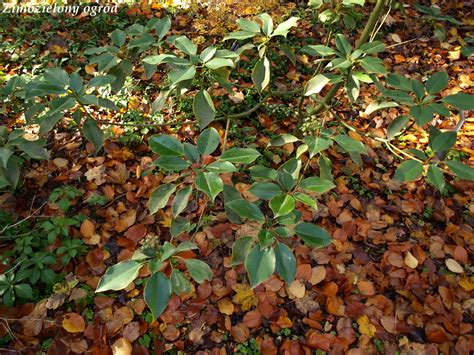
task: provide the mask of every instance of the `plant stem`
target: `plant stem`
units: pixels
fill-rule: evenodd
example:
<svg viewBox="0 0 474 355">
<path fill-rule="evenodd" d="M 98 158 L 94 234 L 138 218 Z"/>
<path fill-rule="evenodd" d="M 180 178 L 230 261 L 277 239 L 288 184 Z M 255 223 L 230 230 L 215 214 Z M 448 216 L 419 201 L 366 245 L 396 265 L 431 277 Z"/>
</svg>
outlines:
<svg viewBox="0 0 474 355">
<path fill-rule="evenodd" d="M 228 131 L 229 133 L 231 119 L 229 118 L 228 117 L 226 124 L 225 132 L 223 140 L 222 150 L 222 154 L 226 149 L 227 142 L 228 136 Z"/>
</svg>

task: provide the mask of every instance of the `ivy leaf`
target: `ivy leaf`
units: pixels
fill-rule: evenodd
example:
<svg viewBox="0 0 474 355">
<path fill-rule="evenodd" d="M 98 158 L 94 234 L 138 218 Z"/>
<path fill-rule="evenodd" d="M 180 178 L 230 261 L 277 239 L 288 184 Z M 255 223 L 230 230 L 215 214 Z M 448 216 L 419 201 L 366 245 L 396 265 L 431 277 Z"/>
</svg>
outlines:
<svg viewBox="0 0 474 355">
<path fill-rule="evenodd" d="M 194 96 L 193 107 L 193 111 L 195 115 L 199 122 L 201 128 L 204 128 L 210 124 L 214 119 L 216 115 L 216 110 L 213 103 L 212 98 L 206 90 L 201 90 Z"/>
<path fill-rule="evenodd" d="M 310 223 L 302 222 L 295 226 L 295 234 L 303 240 L 306 244 L 310 246 L 319 248 L 327 246 L 331 243 L 331 237 L 326 230 L 320 227 Z"/>
<path fill-rule="evenodd" d="M 212 172 L 201 172 L 196 176 L 195 183 L 197 189 L 203 192 L 210 198 L 213 203 L 215 198 L 219 193 L 223 191 L 223 183 L 219 176 Z"/>
<path fill-rule="evenodd" d="M 423 164 L 415 160 L 407 160 L 402 162 L 396 170 L 394 175 L 394 179 L 401 181 L 410 181 L 415 180 L 422 175 L 423 171 Z"/>
<path fill-rule="evenodd" d="M 95 291 L 96 293 L 101 292 L 112 290 L 121 290 L 125 288 L 138 277 L 139 271 L 143 264 L 134 260 L 126 260 L 118 263 L 108 268 L 104 275 L 101 278 Z"/>
<path fill-rule="evenodd" d="M 250 283 L 251 287 L 256 287 L 262 282 L 269 278 L 273 273 L 275 269 L 276 264 L 276 260 L 275 253 L 273 249 L 269 248 L 262 249 L 260 245 L 256 245 L 247 256 L 245 262 L 245 267 L 249 275 Z"/>
<path fill-rule="evenodd" d="M 276 260 L 275 270 L 282 278 L 284 280 L 289 284 L 295 279 L 297 268 L 296 259 L 291 249 L 286 245 L 282 243 L 277 243 L 274 249 Z"/>
<path fill-rule="evenodd" d="M 163 312 L 167 306 L 172 292 L 172 288 L 170 279 L 166 278 L 164 274 L 160 272 L 156 272 L 149 278 L 146 284 L 144 291 L 144 297 L 145 301 L 152 312 L 154 319 L 157 319 Z"/>
<path fill-rule="evenodd" d="M 212 271 L 208 264 L 207 264 L 202 261 L 194 259 L 184 259 L 184 262 L 191 276 L 194 280 L 200 284 L 206 280 L 211 282 L 213 275 Z"/>
<path fill-rule="evenodd" d="M 176 189 L 176 185 L 172 184 L 165 184 L 161 185 L 152 191 L 150 198 L 148 202 L 148 207 L 150 211 L 150 214 L 155 214 L 158 210 L 163 208 L 166 206 L 169 199 Z"/>
</svg>

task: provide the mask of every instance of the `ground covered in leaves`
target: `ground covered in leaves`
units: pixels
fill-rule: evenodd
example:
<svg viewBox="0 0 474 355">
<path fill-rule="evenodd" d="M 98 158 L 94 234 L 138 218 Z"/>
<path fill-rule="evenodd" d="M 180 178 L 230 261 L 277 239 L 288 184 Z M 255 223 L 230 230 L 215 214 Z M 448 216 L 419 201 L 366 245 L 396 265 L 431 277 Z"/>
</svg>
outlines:
<svg viewBox="0 0 474 355">
<path fill-rule="evenodd" d="M 63 278 L 51 289 L 34 289 L 35 302 L 0 308 L 0 352 L 48 353 L 141 354 L 170 352 L 225 354 L 235 352 L 243 354 L 305 354 L 329 352 L 335 354 L 403 353 L 408 354 L 468 354 L 474 350 L 473 325 L 473 270 L 469 259 L 474 245 L 472 183 L 455 181 L 447 196 L 442 196 L 431 186 L 417 182 L 402 184 L 391 179 L 398 160 L 376 142 L 352 132 L 352 138 L 364 141 L 370 152 L 361 168 L 334 150 L 330 150 L 337 189 L 319 198 L 317 213 L 299 205 L 304 220 L 318 223 L 332 234 L 333 244 L 315 251 L 295 241 L 293 245 L 298 262 L 296 281 L 287 286 L 276 275 L 254 289 L 249 288 L 245 268 L 230 266 L 230 249 L 236 237 L 254 234 L 253 224 L 235 225 L 228 222 L 220 198 L 194 237 L 199 259 L 207 262 L 214 272 L 214 279 L 196 286 L 192 293 L 172 297 L 168 308 L 156 322 L 143 302 L 141 278 L 121 292 L 94 294 L 99 278 L 110 264 L 130 258 L 139 245 L 159 240 L 169 240 L 170 206 L 152 217 L 145 206 L 150 192 L 157 184 L 175 181 L 176 175 L 141 175 L 154 159 L 144 138 L 148 133 L 165 132 L 192 142 L 196 134 L 194 125 L 166 126 L 155 128 L 110 126 L 109 138 L 102 152 L 98 155 L 73 128 L 65 127 L 51 135 L 49 145 L 52 155 L 49 161 L 33 162 L 27 167 L 23 186 L 14 193 L 0 193 L 0 236 L 52 235 L 51 243 L 40 247 L 52 252 L 59 248 L 55 235 L 67 235 L 71 243 L 61 256 L 70 259 L 65 268 L 59 259 L 47 265 Z M 133 7 L 112 18 L 108 16 L 70 18 L 10 17 L 1 19 L 4 30 L 0 68 L 4 74 L 16 74 L 54 63 L 73 68 L 87 61 L 82 53 L 86 44 L 97 45 L 115 28 L 166 13 L 161 9 Z M 409 6 L 403 11 L 392 11 L 380 35 L 389 48 L 382 56 L 386 65 L 396 72 L 422 78 L 442 69 L 450 73 L 449 94 L 473 88 L 472 62 L 460 53 L 465 32 L 445 23 L 446 39 L 440 42 L 432 36 L 433 27 Z M 275 101 L 234 125 L 229 131 L 229 145 L 265 148 L 271 135 L 291 132 L 295 125 L 296 102 Z M 173 32 L 186 34 L 199 43 L 219 41 L 224 31 L 232 27 L 211 10 L 202 10 L 198 13 L 173 13 Z M 343 98 L 336 110 L 361 131 L 381 135 L 388 122 L 397 116 L 397 108 L 366 118 L 361 107 L 352 106 Z M 145 120 L 150 109 L 141 99 L 139 91 L 132 91 L 127 99 L 130 123 Z M 472 136 L 474 121 L 469 115 L 459 137 L 457 148 L 473 163 Z M 299 41 L 321 37 L 322 29 L 305 17 L 293 34 Z M 240 113 L 252 105 L 241 91 L 229 99 L 223 90 L 223 103 Z M 176 116 L 192 117 L 189 103 L 184 100 L 163 118 L 174 122 Z M 300 73 L 284 62 L 287 80 L 296 84 L 306 81 L 311 73 Z M 14 261 L 7 254 L 19 244 L 0 241 L 0 247 L 5 263 L 0 266 L 0 274 Z M 197 223 L 204 207 L 197 199 L 185 208 L 189 218 Z M 402 143 L 411 148 L 426 142 L 427 138 L 419 132 L 405 136 Z M 272 4 L 275 13 L 305 15 L 297 6 Z M 461 20 L 468 18 L 467 5 L 442 9 Z M 290 142 L 271 158 L 277 164 L 295 150 Z M 237 187 L 247 199 L 252 200 L 245 175 Z M 1 120 L 14 126 L 16 118 L 0 111 Z M 369 103 L 374 93 L 366 90 L 360 94 Z M 444 128 L 454 127 L 457 119 L 444 121 Z M 213 125 L 223 137 L 225 127 L 217 122 Z M 300 54 L 296 59 L 302 64 L 309 59 Z M 149 276 L 149 270 L 142 269 L 140 277 Z M 253 13 L 251 7 L 234 10 Z M 162 79 L 157 72 L 150 82 Z M 80 248 L 72 241 L 83 240 Z M 191 238 L 185 233 L 179 240 Z M 49 197 L 56 190 L 57 199 Z"/>
</svg>

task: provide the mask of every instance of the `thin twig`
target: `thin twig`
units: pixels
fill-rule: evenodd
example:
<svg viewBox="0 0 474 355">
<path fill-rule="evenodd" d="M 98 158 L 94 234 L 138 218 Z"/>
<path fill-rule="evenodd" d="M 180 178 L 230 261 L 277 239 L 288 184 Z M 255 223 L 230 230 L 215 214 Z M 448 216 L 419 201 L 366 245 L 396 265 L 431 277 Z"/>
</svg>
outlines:
<svg viewBox="0 0 474 355">
<path fill-rule="evenodd" d="M 44 207 L 47 203 L 47 201 L 46 201 L 37 209 L 32 213 L 23 219 L 11 225 L 8 225 L 3 228 L 0 232 L 0 234 L 4 233 L 5 231 L 18 225 L 33 217 L 35 213 L 36 213 Z"/>
<path fill-rule="evenodd" d="M 226 124 L 225 132 L 223 140 L 222 151 L 223 154 L 226 149 L 227 142 L 231 119 L 229 118 L 228 117 Z"/>
</svg>

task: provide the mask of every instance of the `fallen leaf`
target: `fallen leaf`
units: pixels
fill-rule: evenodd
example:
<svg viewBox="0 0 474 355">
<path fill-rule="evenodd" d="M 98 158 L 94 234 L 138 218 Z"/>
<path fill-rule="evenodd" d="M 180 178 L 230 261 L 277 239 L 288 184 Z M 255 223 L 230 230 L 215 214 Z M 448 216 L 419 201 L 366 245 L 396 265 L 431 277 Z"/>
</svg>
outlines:
<svg viewBox="0 0 474 355">
<path fill-rule="evenodd" d="M 376 332 L 376 327 L 372 324 L 371 324 L 367 315 L 362 315 L 364 316 L 359 317 L 357 321 L 357 322 L 359 326 L 359 331 L 361 334 L 366 335 L 370 337 L 374 336 Z"/>
<path fill-rule="evenodd" d="M 405 265 L 406 265 L 412 269 L 416 269 L 416 268 L 418 265 L 418 261 L 413 255 L 410 251 L 408 251 L 405 256 L 404 261 Z"/>
<path fill-rule="evenodd" d="M 460 264 L 455 260 L 451 258 L 450 258 L 445 261 L 445 263 L 446 265 L 449 270 L 454 273 L 464 273 L 464 270 Z"/>
<path fill-rule="evenodd" d="M 229 300 L 227 299 L 223 299 L 218 302 L 218 307 L 220 312 L 227 315 L 231 315 L 234 313 L 235 307 L 233 303 Z"/>
<path fill-rule="evenodd" d="M 317 284 L 326 278 L 326 271 L 325 267 L 321 266 L 317 266 L 312 269 L 312 274 L 310 280 L 309 278 L 309 283 L 313 284 L 311 285 L 315 285 Z"/>
<path fill-rule="evenodd" d="M 369 281 L 362 281 L 364 280 L 357 282 L 357 286 L 360 293 L 365 296 L 370 296 L 375 295 L 376 291 L 373 283 Z"/>
<path fill-rule="evenodd" d="M 247 285 L 241 284 L 237 284 L 232 288 L 236 293 L 233 298 L 233 301 L 237 304 L 241 305 L 242 311 L 247 311 L 258 304 L 258 299 L 255 295 L 252 288 Z"/>
<path fill-rule="evenodd" d="M 131 344 L 128 339 L 123 338 L 119 338 L 113 343 L 111 347 L 113 355 L 131 355 L 132 353 L 132 348 Z"/>
<path fill-rule="evenodd" d="M 70 333 L 76 333 L 83 332 L 85 328 L 85 322 L 83 318 L 80 314 L 76 313 L 67 313 L 64 317 L 62 323 L 63 328 Z"/>
<path fill-rule="evenodd" d="M 289 285 L 288 289 L 290 296 L 294 296 L 296 298 L 303 298 L 305 294 L 306 290 L 304 284 L 299 280 L 295 280 Z"/>
</svg>

